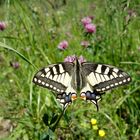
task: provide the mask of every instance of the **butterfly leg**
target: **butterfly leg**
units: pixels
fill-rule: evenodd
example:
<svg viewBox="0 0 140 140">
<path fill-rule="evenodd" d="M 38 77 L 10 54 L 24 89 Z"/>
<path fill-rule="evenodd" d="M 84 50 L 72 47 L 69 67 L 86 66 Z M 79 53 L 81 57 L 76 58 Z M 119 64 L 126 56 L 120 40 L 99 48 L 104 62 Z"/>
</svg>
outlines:
<svg viewBox="0 0 140 140">
<path fill-rule="evenodd" d="M 66 94 L 66 92 L 64 92 L 62 93 L 57 95 L 57 99 L 60 103 L 64 109 L 65 110 L 69 104 L 71 104 L 73 100 L 75 100 L 77 97 L 75 93 L 72 93 Z"/>
<path fill-rule="evenodd" d="M 97 92 L 98 91 L 92 91 L 94 92 L 88 91 L 86 92 L 82 92 L 81 94 L 81 98 L 85 100 L 89 100 L 93 103 L 94 103 L 97 109 L 97 112 L 99 110 L 98 103 L 99 100 L 101 100 L 101 96 L 103 93 L 102 94 Z"/>
</svg>

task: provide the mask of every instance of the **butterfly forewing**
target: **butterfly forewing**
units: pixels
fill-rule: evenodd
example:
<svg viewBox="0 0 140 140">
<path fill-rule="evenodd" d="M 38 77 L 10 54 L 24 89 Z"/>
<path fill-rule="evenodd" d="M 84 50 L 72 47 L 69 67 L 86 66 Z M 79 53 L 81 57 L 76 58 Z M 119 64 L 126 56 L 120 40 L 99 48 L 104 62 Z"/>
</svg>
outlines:
<svg viewBox="0 0 140 140">
<path fill-rule="evenodd" d="M 73 71 L 73 63 L 62 63 L 58 64 L 50 65 L 49 66 L 42 69 L 37 72 L 34 77 L 33 80 L 34 83 L 41 86 L 52 90 L 53 91 L 60 93 L 64 92 L 66 90 L 70 83 L 69 83 L 71 79 L 71 75 Z"/>
<path fill-rule="evenodd" d="M 121 70 L 115 67 L 109 65 L 101 64 L 87 63 L 83 63 L 82 66 L 82 72 L 83 74 L 86 78 L 87 82 L 91 85 L 93 89 L 99 92 L 103 92 L 116 87 L 119 86 L 129 83 L 131 80 L 130 76 L 128 74 Z"/>
</svg>

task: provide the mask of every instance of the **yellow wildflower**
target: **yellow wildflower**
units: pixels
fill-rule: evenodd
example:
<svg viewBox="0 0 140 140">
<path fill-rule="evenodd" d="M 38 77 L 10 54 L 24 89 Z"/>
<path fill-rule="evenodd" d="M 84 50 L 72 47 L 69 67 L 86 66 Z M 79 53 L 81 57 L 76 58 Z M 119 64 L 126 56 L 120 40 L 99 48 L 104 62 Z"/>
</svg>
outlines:
<svg viewBox="0 0 140 140">
<path fill-rule="evenodd" d="M 92 125 L 92 127 L 94 130 L 98 130 L 98 125 Z"/>
<path fill-rule="evenodd" d="M 104 137 L 105 135 L 105 131 L 101 129 L 98 131 L 98 133 L 100 137 Z"/>
<path fill-rule="evenodd" d="M 97 124 L 97 120 L 92 118 L 91 121 L 92 126 L 93 125 L 96 125 Z"/>
</svg>

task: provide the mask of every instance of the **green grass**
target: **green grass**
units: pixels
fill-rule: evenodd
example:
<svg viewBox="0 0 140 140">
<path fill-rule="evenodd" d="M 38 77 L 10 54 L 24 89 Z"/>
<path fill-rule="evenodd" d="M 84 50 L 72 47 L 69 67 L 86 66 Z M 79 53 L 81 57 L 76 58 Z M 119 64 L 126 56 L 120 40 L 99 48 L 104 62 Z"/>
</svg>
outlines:
<svg viewBox="0 0 140 140">
<path fill-rule="evenodd" d="M 84 140 L 102 139 L 107 140 L 126 140 L 131 139 L 136 140 L 140 140 L 140 117 L 140 99 L 139 95 L 140 89 L 140 13 L 140 4 L 139 0 L 129 1 L 131 0 L 112 0 L 114 1 L 106 0 L 94 0 L 81 0 L 77 1 L 73 0 L 67 0 L 65 5 L 61 0 L 39 1 L 31 0 L 19 1 L 21 0 L 13 1 L 8 0 L 0 2 L 0 21 L 7 21 L 7 26 L 5 30 L 0 32 L 0 116 L 0 139 L 5 140 L 16 140 L 20 139 L 27 140 L 42 140 L 48 137 L 54 139 L 60 139 L 73 140 L 77 139 Z M 102 101 L 99 102 L 100 109 L 98 113 L 95 107 L 91 103 L 87 103 L 78 99 L 70 106 L 68 108 L 58 124 L 54 132 L 50 128 L 52 127 L 44 124 L 42 117 L 46 114 L 46 123 L 48 122 L 53 124 L 56 120 L 53 116 L 62 114 L 60 107 L 52 93 L 48 90 L 35 85 L 32 82 L 33 75 L 41 68 L 50 64 L 64 61 L 64 57 L 75 54 L 78 56 L 82 55 L 89 61 L 110 64 L 121 68 L 130 74 L 132 78 L 132 82 L 127 86 L 121 87 L 108 92 L 102 96 Z M 95 16 L 92 22 L 96 25 L 97 29 L 96 33 L 91 36 L 87 36 L 84 34 L 83 27 L 81 24 L 81 19 L 86 16 Z M 7 119 L 11 121 L 12 130 L 6 136 L 2 136 L 1 132 L 6 133 L 1 126 L 1 120 L 6 121 Z M 63 40 L 67 40 L 69 44 L 69 47 L 63 51 L 58 50 L 57 45 Z M 80 44 L 82 40 L 88 40 L 92 45 L 88 48 L 84 49 Z M 94 130 L 90 123 L 91 118 L 97 119 L 98 130 Z M 103 138 L 99 136 L 98 131 L 99 129 L 103 129 L 106 133 Z M 20 66 L 16 69 L 9 64 L 17 61 Z"/>
</svg>

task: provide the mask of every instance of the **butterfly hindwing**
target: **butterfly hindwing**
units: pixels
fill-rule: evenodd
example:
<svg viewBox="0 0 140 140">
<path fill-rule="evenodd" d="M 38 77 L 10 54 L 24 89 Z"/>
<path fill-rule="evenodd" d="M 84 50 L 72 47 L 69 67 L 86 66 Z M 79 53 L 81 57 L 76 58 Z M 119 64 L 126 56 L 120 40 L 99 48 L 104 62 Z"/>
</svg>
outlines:
<svg viewBox="0 0 140 140">
<path fill-rule="evenodd" d="M 109 65 L 101 64 L 87 63 L 83 63 L 82 66 L 82 72 L 86 78 L 87 82 L 93 87 L 93 89 L 99 92 L 103 92 L 116 87 L 129 83 L 131 80 L 130 76 L 128 74 L 121 70 L 115 67 Z"/>
</svg>

